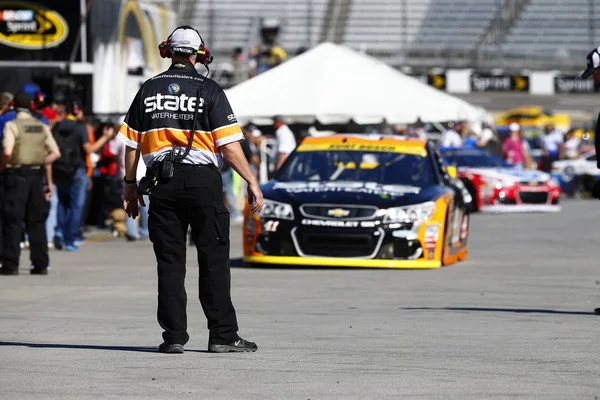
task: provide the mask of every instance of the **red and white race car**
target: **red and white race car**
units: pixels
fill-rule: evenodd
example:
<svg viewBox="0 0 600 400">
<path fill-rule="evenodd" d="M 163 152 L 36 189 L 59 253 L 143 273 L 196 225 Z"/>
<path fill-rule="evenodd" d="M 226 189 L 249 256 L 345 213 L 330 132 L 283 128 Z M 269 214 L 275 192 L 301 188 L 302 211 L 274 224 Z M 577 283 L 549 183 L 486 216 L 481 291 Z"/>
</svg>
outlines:
<svg viewBox="0 0 600 400">
<path fill-rule="evenodd" d="M 472 211 L 496 212 L 557 212 L 561 210 L 560 202 L 561 192 L 560 183 L 549 174 L 535 170 L 522 170 L 507 165 L 503 159 L 486 150 L 464 148 L 446 149 L 441 152 L 449 165 L 457 168 L 457 178 L 461 179 L 473 198 L 472 205 Z"/>
</svg>

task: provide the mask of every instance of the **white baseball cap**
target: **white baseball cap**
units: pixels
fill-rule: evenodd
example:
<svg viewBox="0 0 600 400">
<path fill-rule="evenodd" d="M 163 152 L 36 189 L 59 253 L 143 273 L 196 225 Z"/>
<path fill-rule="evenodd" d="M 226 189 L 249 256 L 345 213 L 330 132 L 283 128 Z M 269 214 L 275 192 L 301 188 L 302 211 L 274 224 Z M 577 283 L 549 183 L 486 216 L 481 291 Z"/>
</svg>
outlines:
<svg viewBox="0 0 600 400">
<path fill-rule="evenodd" d="M 199 50 L 202 44 L 202 40 L 198 32 L 191 28 L 185 28 L 177 28 L 172 34 L 169 43 L 169 48 L 171 52 L 178 52 L 188 54 L 195 54 L 197 50 Z"/>
<path fill-rule="evenodd" d="M 512 131 L 520 131 L 520 125 L 518 123 L 514 123 L 514 122 L 509 125 L 509 130 Z"/>
</svg>

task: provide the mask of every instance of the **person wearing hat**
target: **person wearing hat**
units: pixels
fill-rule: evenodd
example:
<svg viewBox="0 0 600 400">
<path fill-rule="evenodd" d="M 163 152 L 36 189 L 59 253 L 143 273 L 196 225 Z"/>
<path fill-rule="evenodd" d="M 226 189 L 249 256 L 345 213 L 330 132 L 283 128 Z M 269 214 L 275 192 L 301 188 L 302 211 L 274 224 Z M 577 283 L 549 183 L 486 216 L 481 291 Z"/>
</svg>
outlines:
<svg viewBox="0 0 600 400">
<path fill-rule="evenodd" d="M 529 158 L 528 146 L 525 140 L 523 140 L 519 124 L 515 123 L 511 123 L 509 126 L 509 137 L 503 142 L 503 154 L 508 164 L 509 164 L 519 169 L 523 169 L 525 165 L 529 166 Z"/>
<path fill-rule="evenodd" d="M 600 86 L 600 47 L 598 47 L 589 52 L 587 56 L 587 67 L 581 75 L 581 78 L 586 79 L 592 77 L 596 86 Z M 600 141 L 597 139 L 600 134 L 600 114 L 599 114 L 596 125 L 595 132 L 595 146 L 596 154 L 600 154 Z M 600 181 L 596 181 L 592 193 L 593 197 L 600 200 Z M 597 161 L 597 166 L 600 170 L 600 158 Z"/>
<path fill-rule="evenodd" d="M 587 67 L 581 75 L 581 78 L 586 79 L 592 76 L 596 87 L 600 85 L 600 47 L 597 47 L 588 53 L 587 58 Z M 595 132 L 595 146 L 596 154 L 600 154 L 600 141 L 597 139 L 600 134 L 600 114 L 599 114 L 596 125 Z M 596 181 L 592 193 L 593 197 L 600 200 L 600 181 Z M 595 315 L 600 315 L 600 308 L 595 308 Z M 597 166 L 600 170 L 600 159 L 597 159 Z"/>
<path fill-rule="evenodd" d="M 208 68 L 212 58 L 198 31 L 190 26 L 179 26 L 159 45 L 160 57 L 170 58 L 172 63 L 167 70 L 146 81 L 136 94 L 119 131 L 119 137 L 126 144 L 124 208 L 129 218 L 137 218 L 144 194 L 150 198 L 148 227 L 157 263 L 158 287 L 158 303 L 157 318 L 162 331 L 163 342 L 157 347 L 160 353 L 181 354 L 189 339 L 186 308 L 187 298 L 185 287 L 187 233 L 190 226 L 192 238 L 196 248 L 199 273 L 199 297 L 208 325 L 208 351 L 217 353 L 234 352 L 253 352 L 258 349 L 256 344 L 238 336 L 238 322 L 231 295 L 230 248 L 230 214 L 224 203 L 222 177 L 219 170 L 225 160 L 248 184 L 248 201 L 252 213 L 260 213 L 264 206 L 263 195 L 244 154 L 240 141 L 244 140 L 244 135 L 223 89 L 214 81 L 200 74 L 195 67 L 198 62 Z M 137 170 L 141 157 L 147 168 L 146 175 L 138 181 Z"/>
<path fill-rule="evenodd" d="M 17 112 L 15 119 L 5 123 L 2 144 L 3 149 L 1 166 L 4 192 L 2 201 L 3 211 L 3 257 L 0 275 L 19 275 L 20 244 L 24 224 L 27 228 L 30 245 L 31 274 L 47 275 L 48 271 L 49 261 L 45 224 L 45 209 L 46 197 L 44 191 L 45 166 L 51 164 L 61 156 L 58 146 L 48 126 L 31 115 L 32 97 L 24 92 L 15 94 L 14 105 Z"/>
</svg>

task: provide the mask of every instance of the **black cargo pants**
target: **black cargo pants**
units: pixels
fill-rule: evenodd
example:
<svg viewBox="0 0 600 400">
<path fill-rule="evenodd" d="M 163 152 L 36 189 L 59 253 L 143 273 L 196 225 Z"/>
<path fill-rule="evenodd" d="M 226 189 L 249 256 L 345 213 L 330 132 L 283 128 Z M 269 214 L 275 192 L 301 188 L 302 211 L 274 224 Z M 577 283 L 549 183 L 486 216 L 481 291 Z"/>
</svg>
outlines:
<svg viewBox="0 0 600 400">
<path fill-rule="evenodd" d="M 191 226 L 193 239 L 196 246 L 199 269 L 199 298 L 207 320 L 209 332 L 209 343 L 214 344 L 226 344 L 239 339 L 236 315 L 230 294 L 230 244 L 229 239 L 230 215 L 223 202 L 221 174 L 215 166 L 176 165 L 174 175 L 168 182 L 158 184 L 153 190 L 150 196 L 149 215 L 149 233 L 157 260 L 158 276 L 158 322 L 164 330 L 163 338 L 166 343 L 186 344 L 188 340 L 186 307 L 187 297 L 184 284 L 186 273 L 186 239 L 189 225 Z"/>
<path fill-rule="evenodd" d="M 24 167 L 6 169 L 3 173 L 4 184 L 2 222 L 3 268 L 10 269 L 18 269 L 21 249 L 20 244 L 23 234 L 23 226 L 25 225 L 29 237 L 30 247 L 30 258 L 32 267 L 42 269 L 48 267 L 49 261 L 45 224 L 45 215 L 46 203 L 44 195 L 44 177 L 46 172 L 45 168 L 35 168 Z"/>
</svg>

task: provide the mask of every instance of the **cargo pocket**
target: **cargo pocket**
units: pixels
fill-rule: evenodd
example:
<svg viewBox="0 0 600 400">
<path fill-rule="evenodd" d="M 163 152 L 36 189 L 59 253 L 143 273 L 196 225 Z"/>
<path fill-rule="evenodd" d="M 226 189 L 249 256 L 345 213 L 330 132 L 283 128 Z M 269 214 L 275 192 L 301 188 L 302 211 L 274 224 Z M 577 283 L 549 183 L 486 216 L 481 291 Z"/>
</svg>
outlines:
<svg viewBox="0 0 600 400">
<path fill-rule="evenodd" d="M 229 244 L 230 224 L 230 215 L 228 209 L 224 206 L 220 206 L 215 209 L 216 214 L 215 219 L 215 227 L 216 237 L 218 245 L 225 245 Z"/>
</svg>

